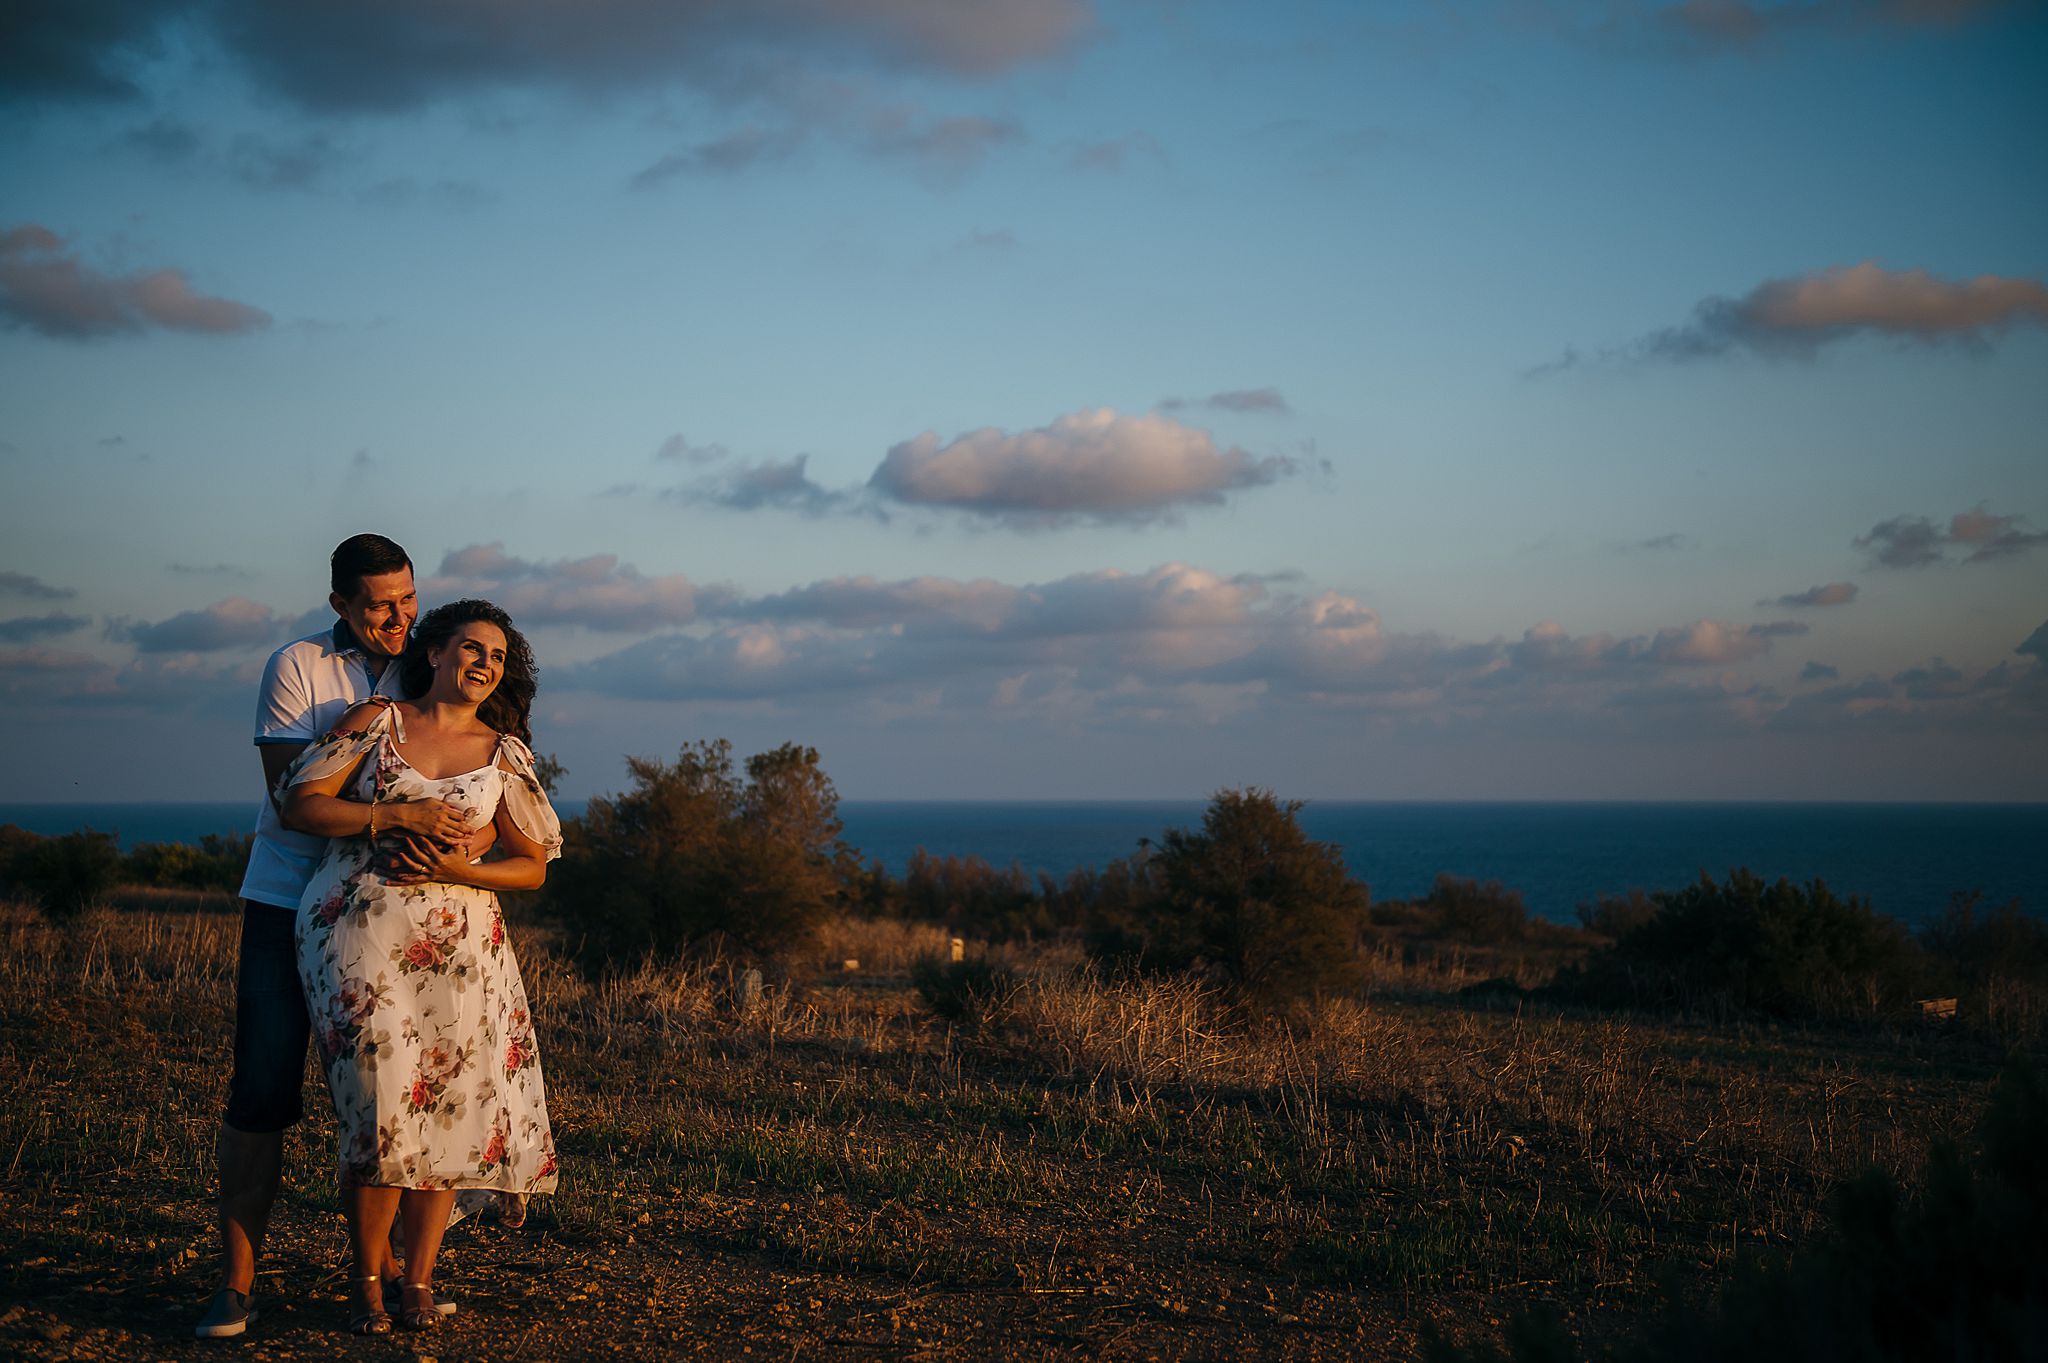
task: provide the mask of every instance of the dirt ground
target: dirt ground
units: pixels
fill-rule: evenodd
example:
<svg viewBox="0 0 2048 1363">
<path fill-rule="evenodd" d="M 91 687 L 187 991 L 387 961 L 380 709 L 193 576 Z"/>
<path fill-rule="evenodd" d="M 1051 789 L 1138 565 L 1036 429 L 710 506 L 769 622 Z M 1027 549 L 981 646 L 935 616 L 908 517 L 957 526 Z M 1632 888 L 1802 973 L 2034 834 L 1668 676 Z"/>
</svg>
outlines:
<svg viewBox="0 0 2048 1363">
<path fill-rule="evenodd" d="M 345 1334 L 345 1246 L 334 1195 L 332 1119 L 309 1067 L 308 1118 L 288 1140 L 286 1182 L 258 1286 L 261 1320 L 240 1340 L 199 1342 L 189 1334 L 213 1287 L 212 1139 L 220 1110 L 237 919 L 220 904 L 142 901 L 59 929 L 17 905 L 0 913 L 0 1356 L 36 1359 L 576 1359 L 1415 1359 L 1427 1328 L 1490 1339 L 1513 1311 L 1543 1303 L 1590 1340 L 1627 1329 L 1671 1282 L 1708 1291 L 1739 1254 L 1795 1245 L 1817 1225 L 1828 1186 L 1869 1162 L 1916 1169 L 1930 1142 L 1971 1128 L 1997 1057 L 1938 1035 L 1798 1032 L 1534 1011 L 1461 997 L 1462 978 L 1396 978 L 1283 1026 L 1245 1027 L 1194 986 L 1097 980 L 1057 953 L 1005 958 L 1016 984 L 969 1016 L 942 1019 L 906 984 L 908 962 L 946 943 L 930 929 L 845 924 L 824 959 L 861 958 L 861 975 L 772 983 L 757 1005 L 737 1006 L 730 972 L 706 966 L 587 981 L 537 926 L 517 938 L 538 1020 L 564 1184 L 515 1232 L 487 1220 L 453 1229 L 435 1285 L 461 1307 L 439 1330 L 356 1341 Z"/>
</svg>

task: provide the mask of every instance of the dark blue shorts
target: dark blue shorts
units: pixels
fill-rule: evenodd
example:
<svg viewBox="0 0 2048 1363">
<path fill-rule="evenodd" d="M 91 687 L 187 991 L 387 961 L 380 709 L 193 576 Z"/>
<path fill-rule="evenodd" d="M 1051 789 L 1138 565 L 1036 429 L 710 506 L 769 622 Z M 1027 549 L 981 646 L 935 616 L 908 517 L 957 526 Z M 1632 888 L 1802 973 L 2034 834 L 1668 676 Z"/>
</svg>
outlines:
<svg viewBox="0 0 2048 1363">
<path fill-rule="evenodd" d="M 245 900 L 237 981 L 233 1068 L 223 1122 L 245 1134 L 283 1131 L 301 1120 L 310 1025 L 296 963 L 295 927 L 297 910 Z"/>
</svg>

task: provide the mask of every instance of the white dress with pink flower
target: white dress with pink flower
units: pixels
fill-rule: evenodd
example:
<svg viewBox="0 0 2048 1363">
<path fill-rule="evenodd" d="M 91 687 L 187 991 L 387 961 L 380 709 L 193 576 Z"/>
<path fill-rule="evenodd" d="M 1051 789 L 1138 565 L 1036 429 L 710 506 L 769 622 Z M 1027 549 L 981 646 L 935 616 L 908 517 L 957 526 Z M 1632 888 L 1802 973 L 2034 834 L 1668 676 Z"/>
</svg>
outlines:
<svg viewBox="0 0 2048 1363">
<path fill-rule="evenodd" d="M 362 1184 L 423 1189 L 484 1189 L 523 1197 L 556 1189 L 557 1167 L 530 1007 L 494 892 L 448 883 L 390 885 L 378 871 L 367 836 L 333 839 L 300 904 L 296 930 L 300 975 L 340 1126 L 340 1163 L 344 1175 Z M 362 801 L 443 800 L 467 811 L 472 829 L 491 821 L 502 802 L 516 827 L 556 858 L 561 834 L 524 743 L 507 735 L 490 766 L 449 778 L 425 778 L 400 757 L 392 740 L 404 741 L 396 711 L 386 707 L 362 734 L 334 733 L 311 745 L 282 779 L 284 788 L 329 776 L 363 759 L 343 796 Z"/>
</svg>

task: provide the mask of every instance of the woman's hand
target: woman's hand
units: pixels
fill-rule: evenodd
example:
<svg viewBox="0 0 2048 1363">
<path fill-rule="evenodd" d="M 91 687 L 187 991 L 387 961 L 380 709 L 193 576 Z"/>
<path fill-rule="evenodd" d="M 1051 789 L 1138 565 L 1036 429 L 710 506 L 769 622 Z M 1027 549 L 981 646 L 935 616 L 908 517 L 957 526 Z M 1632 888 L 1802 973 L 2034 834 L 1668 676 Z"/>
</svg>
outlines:
<svg viewBox="0 0 2048 1363">
<path fill-rule="evenodd" d="M 452 844 L 464 840 L 470 833 L 467 812 L 446 801 L 431 799 L 377 804 L 374 808 L 373 823 L 381 825 L 378 831 L 402 831 L 416 835 L 416 840 L 425 840 L 439 844 Z"/>
<path fill-rule="evenodd" d="M 384 881 L 393 885 L 409 885 L 433 882 L 446 883 L 468 883 L 474 868 L 465 842 L 444 843 L 417 837 L 399 837 L 382 857 Z"/>
</svg>

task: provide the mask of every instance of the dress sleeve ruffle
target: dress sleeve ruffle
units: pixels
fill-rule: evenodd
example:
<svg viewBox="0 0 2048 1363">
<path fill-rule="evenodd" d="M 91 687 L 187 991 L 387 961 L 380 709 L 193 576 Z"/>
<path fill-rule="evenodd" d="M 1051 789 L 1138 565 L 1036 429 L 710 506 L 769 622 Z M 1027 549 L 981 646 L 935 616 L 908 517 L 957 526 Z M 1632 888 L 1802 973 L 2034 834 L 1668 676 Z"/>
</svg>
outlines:
<svg viewBox="0 0 2048 1363">
<path fill-rule="evenodd" d="M 359 760 L 374 752 L 385 735 L 392 730 L 395 717 L 390 705 L 383 705 L 365 728 L 359 732 L 334 730 L 309 745 L 291 764 L 279 779 L 273 795 L 279 802 L 292 787 L 332 776 L 346 770 Z"/>
<path fill-rule="evenodd" d="M 507 734 L 501 738 L 498 751 L 500 766 L 504 773 L 501 800 L 514 824 L 524 836 L 545 849 L 545 860 L 552 861 L 560 857 L 563 843 L 559 820 L 536 773 L 533 754 L 524 742 Z"/>
</svg>

